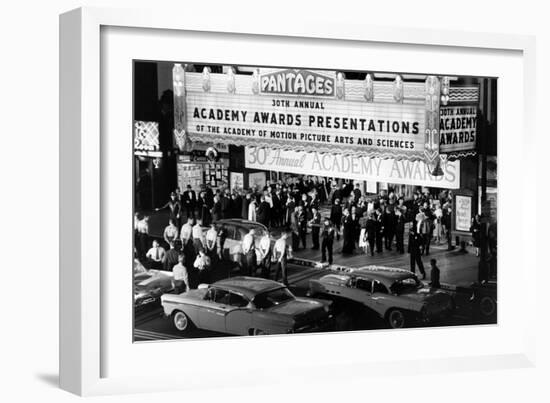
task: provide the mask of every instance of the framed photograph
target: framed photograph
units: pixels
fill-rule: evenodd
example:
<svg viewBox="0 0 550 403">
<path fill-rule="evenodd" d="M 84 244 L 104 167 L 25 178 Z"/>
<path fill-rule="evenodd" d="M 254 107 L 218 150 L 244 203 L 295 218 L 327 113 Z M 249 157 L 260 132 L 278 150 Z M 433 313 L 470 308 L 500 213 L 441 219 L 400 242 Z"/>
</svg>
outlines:
<svg viewBox="0 0 550 403">
<path fill-rule="evenodd" d="M 517 184 L 529 182 L 515 166 L 532 158 L 524 145 L 533 135 L 534 39 L 528 36 L 378 28 L 352 22 L 344 24 L 305 20 L 288 28 L 266 20 L 207 18 L 171 13 L 78 8 L 60 16 L 61 139 L 60 144 L 60 382 L 63 389 L 82 395 L 253 385 L 261 383 L 299 379 L 343 381 L 348 377 L 533 366 L 535 298 L 514 299 L 517 283 L 537 276 L 533 253 L 518 254 L 517 238 L 534 232 L 535 224 L 517 204 Z M 327 345 L 338 345 L 338 354 L 323 354 Z M 214 356 L 224 365 L 211 365 Z M 511 212 L 523 225 L 509 219 Z"/>
</svg>

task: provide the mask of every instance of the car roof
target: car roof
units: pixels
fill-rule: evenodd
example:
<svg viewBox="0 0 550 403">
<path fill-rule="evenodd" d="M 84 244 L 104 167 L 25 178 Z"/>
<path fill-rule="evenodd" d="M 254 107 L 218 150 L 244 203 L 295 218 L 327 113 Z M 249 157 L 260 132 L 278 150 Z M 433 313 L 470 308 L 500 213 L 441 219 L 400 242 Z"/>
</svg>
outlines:
<svg viewBox="0 0 550 403">
<path fill-rule="evenodd" d="M 392 283 L 396 281 L 406 279 L 414 276 L 414 273 L 407 270 L 396 268 L 381 266 L 370 265 L 358 268 L 338 268 L 337 270 L 341 272 L 340 275 L 355 276 L 353 277 L 367 278 L 385 283 Z"/>
<path fill-rule="evenodd" d="M 212 284 L 211 286 L 229 291 L 233 291 L 243 295 L 249 299 L 253 299 L 256 295 L 284 287 L 284 285 L 275 281 L 261 278 L 251 277 L 239 276 L 237 277 L 225 279 Z"/>
<path fill-rule="evenodd" d="M 233 218 L 229 218 L 231 219 L 221 219 L 216 221 L 215 224 L 220 225 L 225 225 L 229 224 L 240 227 L 249 229 L 253 227 L 259 227 L 267 231 L 267 227 L 264 225 L 260 223 L 243 219 Z"/>
</svg>

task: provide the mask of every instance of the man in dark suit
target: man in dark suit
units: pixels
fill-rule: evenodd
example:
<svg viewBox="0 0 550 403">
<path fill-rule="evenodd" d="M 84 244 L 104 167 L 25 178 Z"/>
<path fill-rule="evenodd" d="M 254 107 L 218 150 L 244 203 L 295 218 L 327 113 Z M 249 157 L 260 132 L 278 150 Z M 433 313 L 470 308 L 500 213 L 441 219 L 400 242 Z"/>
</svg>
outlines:
<svg viewBox="0 0 550 403">
<path fill-rule="evenodd" d="M 383 221 L 382 212 L 377 210 L 376 215 L 376 252 L 378 253 L 382 253 L 383 251 L 383 245 L 384 225 Z"/>
<path fill-rule="evenodd" d="M 331 223 L 332 222 L 335 227 L 335 230 L 337 234 L 337 240 L 341 239 L 340 238 L 341 227 L 342 219 L 342 207 L 340 203 L 340 198 L 335 198 L 331 208 L 330 219 Z"/>
<path fill-rule="evenodd" d="M 264 195 L 262 195 L 260 199 L 260 202 L 257 213 L 257 221 L 262 224 L 266 226 L 268 226 L 269 215 L 270 211 L 270 205 L 266 200 Z"/>
<path fill-rule="evenodd" d="M 386 207 L 385 212 L 383 215 L 384 238 L 385 244 L 385 248 L 390 251 L 392 250 L 391 246 L 392 246 L 394 234 L 395 224 L 395 216 L 389 207 Z"/>
<path fill-rule="evenodd" d="M 229 193 L 229 192 L 226 188 L 226 190 L 222 195 L 220 199 L 221 209 L 221 218 L 225 219 L 226 218 L 230 218 L 231 208 L 231 199 Z"/>
<path fill-rule="evenodd" d="M 397 251 L 402 254 L 404 253 L 404 233 L 405 219 L 400 209 L 397 208 L 395 212 L 395 218 L 394 225 Z"/>
<path fill-rule="evenodd" d="M 216 195 L 213 200 L 214 200 L 214 202 L 211 211 L 212 221 L 215 222 L 221 219 L 222 217 L 222 210 L 220 198 Z"/>
<path fill-rule="evenodd" d="M 430 286 L 436 288 L 441 288 L 440 279 L 440 271 L 436 264 L 436 259 L 431 258 L 430 262 L 431 268 L 431 274 L 430 278 L 431 278 Z"/>
<path fill-rule="evenodd" d="M 297 214 L 298 236 L 301 241 L 304 249 L 306 249 L 306 245 L 307 223 L 307 216 L 305 211 L 303 207 L 299 205 L 298 209 Z"/>
<path fill-rule="evenodd" d="M 178 264 L 178 258 L 180 254 L 180 253 L 179 249 L 175 247 L 175 242 L 171 241 L 169 244 L 170 248 L 168 252 L 166 252 L 164 261 L 162 262 L 163 266 L 163 270 L 167 271 L 171 271 L 173 267 L 177 264 Z"/>
<path fill-rule="evenodd" d="M 424 268 L 421 257 L 421 250 L 423 243 L 423 239 L 421 235 L 417 233 L 416 226 L 413 225 L 409 233 L 409 238 L 408 251 L 410 255 L 410 268 L 411 272 L 415 273 L 415 266 L 418 265 L 420 273 L 423 275 L 422 279 L 426 279 L 426 274 Z"/>
<path fill-rule="evenodd" d="M 187 185 L 187 189 L 184 193 L 183 196 L 183 200 L 184 206 L 186 210 L 187 218 L 194 218 L 195 216 L 195 209 L 197 200 L 195 191 L 191 189 L 191 185 Z"/>
<path fill-rule="evenodd" d="M 312 241 L 313 245 L 312 248 L 314 250 L 318 250 L 319 248 L 319 238 L 321 223 L 321 216 L 317 208 L 316 207 L 312 207 L 312 217 L 310 221 L 309 220 L 312 230 L 311 229 Z"/>
<path fill-rule="evenodd" d="M 241 218 L 247 220 L 248 218 L 248 214 L 249 206 L 251 202 L 251 193 L 249 192 L 248 191 L 242 201 L 241 208 Z"/>
<path fill-rule="evenodd" d="M 374 256 L 375 242 L 377 235 L 377 233 L 378 225 L 373 213 L 371 213 L 373 212 L 369 213 L 365 228 L 366 234 L 371 256 Z"/>
<path fill-rule="evenodd" d="M 321 246 L 322 252 L 322 256 L 321 263 L 325 262 L 328 254 L 328 263 L 330 266 L 333 262 L 333 245 L 335 233 L 334 227 L 330 221 L 331 220 L 325 219 L 321 237 L 322 239 Z"/>
<path fill-rule="evenodd" d="M 278 227 L 281 225 L 282 219 L 282 205 L 281 192 L 279 188 L 272 193 L 272 201 L 273 205 L 272 210 L 272 225 Z"/>
<path fill-rule="evenodd" d="M 353 190 L 354 198 L 356 203 L 358 202 L 361 196 L 360 184 L 358 182 L 355 186 L 355 188 Z"/>
</svg>

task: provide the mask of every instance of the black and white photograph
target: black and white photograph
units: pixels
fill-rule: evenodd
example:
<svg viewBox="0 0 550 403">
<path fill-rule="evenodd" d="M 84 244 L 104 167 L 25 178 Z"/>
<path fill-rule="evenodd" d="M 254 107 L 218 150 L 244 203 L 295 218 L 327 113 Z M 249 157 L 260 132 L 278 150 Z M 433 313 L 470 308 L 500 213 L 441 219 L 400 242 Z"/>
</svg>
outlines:
<svg viewBox="0 0 550 403">
<path fill-rule="evenodd" d="M 133 60 L 133 212 L 133 261 L 134 301 L 133 342 L 237 336 L 291 335 L 299 333 L 344 332 L 427 327 L 497 325 L 497 208 L 498 204 L 497 151 L 497 77 L 453 76 L 443 71 L 423 74 L 394 71 L 342 71 L 293 66 L 262 66 L 214 64 L 205 62 Z"/>
</svg>

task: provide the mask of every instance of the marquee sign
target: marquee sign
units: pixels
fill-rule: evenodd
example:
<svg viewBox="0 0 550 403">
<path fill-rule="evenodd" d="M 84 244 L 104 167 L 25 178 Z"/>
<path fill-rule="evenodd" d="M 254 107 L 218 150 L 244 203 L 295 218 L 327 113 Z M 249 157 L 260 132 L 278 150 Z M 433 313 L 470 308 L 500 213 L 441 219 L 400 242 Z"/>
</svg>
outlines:
<svg viewBox="0 0 550 403">
<path fill-rule="evenodd" d="M 440 112 L 439 128 L 440 130 L 440 151 L 443 153 L 463 152 L 469 150 L 475 150 L 477 134 L 477 106 L 451 106 L 447 107 L 441 107 Z"/>
<path fill-rule="evenodd" d="M 200 93 L 187 93 L 187 126 L 191 141 L 204 141 L 207 137 L 210 141 L 232 144 L 266 146 L 308 151 L 335 151 L 354 155 L 367 154 L 374 156 L 415 159 L 424 159 L 424 109 L 418 105 L 378 104 L 362 102 L 343 102 L 332 99 L 317 100 L 313 98 L 285 99 L 247 95 Z"/>
<path fill-rule="evenodd" d="M 267 94 L 283 94 L 303 96 L 312 96 L 333 97 L 335 94 L 335 78 L 327 75 L 305 70 L 286 69 L 265 73 L 260 75 L 260 92 Z"/>
<path fill-rule="evenodd" d="M 228 69 L 226 74 L 214 74 L 206 66 L 202 73 L 186 72 L 179 68 L 174 70 L 175 106 L 175 135 L 178 143 L 185 144 L 186 140 L 236 145 L 275 148 L 298 151 L 337 153 L 347 155 L 425 161 L 432 170 L 441 163 L 440 154 L 471 146 L 471 136 L 455 142 L 454 147 L 440 149 L 441 145 L 447 146 L 447 132 L 440 126 L 440 97 L 446 98 L 442 109 L 449 102 L 457 107 L 456 102 L 469 101 L 479 93 L 462 87 L 459 95 L 455 94 L 447 77 L 443 78 L 445 95 L 441 90 L 439 77 L 429 75 L 425 82 L 404 82 L 398 74 L 394 81 L 375 81 L 369 73 L 364 80 L 347 80 L 342 73 L 331 71 L 313 71 L 302 69 L 254 69 L 251 75 L 239 74 L 233 69 Z"/>
<path fill-rule="evenodd" d="M 330 153 L 309 152 L 265 148 L 245 147 L 245 166 L 249 168 L 309 175 L 333 177 L 367 181 L 425 186 L 452 189 L 458 189 L 460 185 L 460 161 L 447 162 L 442 166 L 443 176 L 432 176 L 430 167 L 423 161 L 416 161 L 373 158 L 362 156 L 347 155 Z"/>
</svg>

